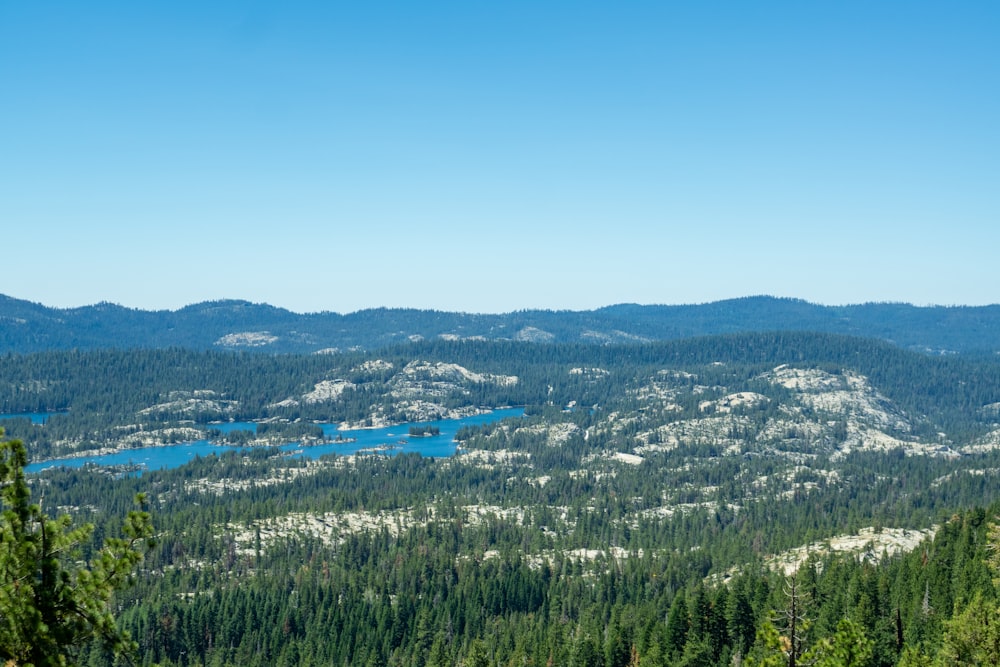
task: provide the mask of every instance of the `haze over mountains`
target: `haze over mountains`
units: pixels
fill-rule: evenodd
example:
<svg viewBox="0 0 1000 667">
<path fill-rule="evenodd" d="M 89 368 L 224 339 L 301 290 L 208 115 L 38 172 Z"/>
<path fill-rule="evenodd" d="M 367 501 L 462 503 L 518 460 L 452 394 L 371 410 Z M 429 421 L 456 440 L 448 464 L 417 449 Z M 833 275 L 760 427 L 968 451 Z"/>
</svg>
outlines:
<svg viewBox="0 0 1000 667">
<path fill-rule="evenodd" d="M 194 349 L 248 349 L 277 353 L 303 353 L 357 349 L 372 349 L 402 342 L 439 339 L 473 339 L 604 344 L 669 340 L 696 336 L 755 331 L 790 330 L 843 334 L 887 340 L 904 348 L 938 354 L 1000 351 L 1000 305 L 919 307 L 895 302 L 827 307 L 795 299 L 756 296 L 695 305 L 650 305 L 620 304 L 589 311 L 526 310 L 502 314 L 471 314 L 428 310 L 375 308 L 344 314 L 330 312 L 301 314 L 269 305 L 239 300 L 209 301 L 171 311 L 144 311 L 107 303 L 61 310 L 0 294 L 0 352 L 29 352 L 58 349 L 145 348 L 182 347 Z"/>
</svg>

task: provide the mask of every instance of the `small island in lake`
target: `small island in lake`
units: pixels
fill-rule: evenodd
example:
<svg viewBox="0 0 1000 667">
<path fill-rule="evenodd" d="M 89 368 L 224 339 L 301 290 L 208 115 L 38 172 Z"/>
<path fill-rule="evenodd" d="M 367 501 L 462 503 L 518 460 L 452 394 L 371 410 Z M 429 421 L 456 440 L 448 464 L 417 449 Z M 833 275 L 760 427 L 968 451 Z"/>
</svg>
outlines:
<svg viewBox="0 0 1000 667">
<path fill-rule="evenodd" d="M 440 429 L 435 426 L 410 426 L 407 434 L 411 437 L 431 437 L 440 435 Z"/>
</svg>

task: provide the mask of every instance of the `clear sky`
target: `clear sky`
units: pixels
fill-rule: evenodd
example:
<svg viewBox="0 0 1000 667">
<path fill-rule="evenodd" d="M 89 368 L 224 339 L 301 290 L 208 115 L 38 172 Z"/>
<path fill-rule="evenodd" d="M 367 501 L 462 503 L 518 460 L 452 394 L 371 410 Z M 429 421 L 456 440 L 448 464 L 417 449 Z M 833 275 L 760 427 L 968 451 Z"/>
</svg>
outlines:
<svg viewBox="0 0 1000 667">
<path fill-rule="evenodd" d="M 622 302 L 677 304 L 769 293 L 829 304 L 900 300 L 920 305 L 997 303 L 1000 292 L 1000 2 L 802 2 L 518 2 L 186 2 L 0 2 L 0 293 L 63 308 L 107 301 L 144 309 L 171 309 L 209 299 L 240 298 L 306 312 L 397 306 L 498 313 L 523 308 L 584 309 Z"/>
</svg>

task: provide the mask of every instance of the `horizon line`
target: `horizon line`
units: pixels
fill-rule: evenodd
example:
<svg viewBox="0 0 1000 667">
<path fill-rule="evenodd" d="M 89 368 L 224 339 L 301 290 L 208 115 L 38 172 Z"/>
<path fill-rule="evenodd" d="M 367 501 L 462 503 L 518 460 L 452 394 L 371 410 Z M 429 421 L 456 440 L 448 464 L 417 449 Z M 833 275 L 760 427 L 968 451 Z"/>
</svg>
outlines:
<svg viewBox="0 0 1000 667">
<path fill-rule="evenodd" d="M 529 307 L 510 310 L 490 311 L 450 310 L 442 308 L 386 305 L 371 306 L 349 311 L 321 310 L 304 311 L 296 310 L 263 301 L 254 301 L 242 298 L 229 298 L 207 299 L 190 303 L 176 308 L 157 308 L 129 306 L 116 302 L 104 300 L 93 303 L 76 306 L 53 306 L 0 293 L 0 298 L 51 310 L 68 311 L 102 307 L 110 307 L 145 313 L 167 312 L 174 313 L 201 306 L 236 304 L 271 308 L 302 316 L 332 314 L 343 316 L 372 311 L 383 310 L 431 312 L 467 315 L 500 316 L 520 313 L 541 312 L 585 313 L 620 307 L 631 306 L 643 308 L 678 308 L 707 306 L 733 302 L 755 300 L 769 300 L 795 303 L 824 308 L 846 308 L 870 306 L 902 306 L 924 309 L 945 308 L 987 308 L 1000 306 L 1000 302 L 981 304 L 939 304 L 933 303 L 921 304 L 905 301 L 888 300 L 836 303 L 823 303 L 802 298 L 767 294 L 754 294 L 704 301 L 696 301 L 680 303 L 644 303 L 625 301 L 589 308 Z"/>
</svg>

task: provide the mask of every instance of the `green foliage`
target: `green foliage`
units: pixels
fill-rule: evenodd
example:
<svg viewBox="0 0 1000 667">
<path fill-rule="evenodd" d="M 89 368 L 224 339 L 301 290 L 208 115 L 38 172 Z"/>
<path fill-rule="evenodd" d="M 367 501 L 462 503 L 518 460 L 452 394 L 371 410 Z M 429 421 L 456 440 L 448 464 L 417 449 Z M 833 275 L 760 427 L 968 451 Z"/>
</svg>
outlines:
<svg viewBox="0 0 1000 667">
<path fill-rule="evenodd" d="M 823 638 L 803 655 L 801 664 L 819 667 L 866 667 L 870 665 L 874 652 L 874 644 L 867 636 L 863 627 L 848 618 L 841 620 L 838 624 L 836 633 L 830 637 Z"/>
<path fill-rule="evenodd" d="M 575 530 L 571 535 L 541 535 L 558 523 L 550 511 L 529 504 L 555 493 L 556 478 L 541 488 L 511 484 L 512 469 L 485 470 L 411 456 L 343 462 L 287 484 L 216 495 L 183 493 L 185 480 L 207 474 L 265 476 L 277 460 L 262 455 L 206 460 L 187 468 L 116 480 L 94 472 L 60 471 L 45 475 L 47 499 L 61 504 L 71 497 L 121 507 L 140 485 L 156 490 L 164 537 L 148 556 L 151 575 L 120 596 L 120 620 L 136 639 L 144 661 L 174 665 L 216 664 L 269 665 L 296 657 L 303 664 L 455 665 L 488 657 L 490 664 L 619 664 L 637 654 L 640 665 L 728 665 L 735 654 L 761 664 L 788 664 L 778 630 L 768 639 L 768 620 L 785 601 L 781 578 L 752 566 L 723 585 L 705 585 L 703 558 L 723 570 L 729 548 L 712 543 L 747 543 L 735 527 L 702 513 L 637 527 L 623 544 L 645 553 L 618 559 L 581 560 L 562 554 L 572 548 L 607 543 L 616 530 L 610 520 L 596 520 L 587 505 L 599 507 L 600 517 L 618 512 L 609 493 L 627 494 L 627 467 L 607 487 L 594 485 L 574 512 Z M 815 556 L 811 576 L 800 572 L 799 585 L 813 590 L 809 613 L 816 620 L 804 649 L 828 664 L 845 656 L 860 665 L 893 665 L 910 644 L 936 660 L 953 608 L 947 600 L 971 600 L 976 589 L 988 600 L 995 599 L 989 575 L 976 574 L 988 556 L 986 511 L 959 514 L 944 522 L 936 538 L 914 552 L 873 565 L 849 556 Z M 395 537 L 380 529 L 349 535 L 331 545 L 303 532 L 246 551 L 230 533 L 253 525 L 254 518 L 306 511 L 322 515 L 336 507 L 384 511 L 396 508 L 441 519 L 406 528 Z M 461 505 L 466 502 L 501 505 L 505 500 L 528 507 L 520 521 L 494 514 L 479 524 Z M 891 651 L 866 658 L 869 645 L 889 645 Z M 896 609 L 904 637 L 902 649 L 896 647 Z M 524 557 L 549 554 L 542 564 Z M 925 592 L 931 612 L 921 612 Z M 713 524 L 720 533 L 698 532 Z M 868 641 L 855 640 L 859 628 Z"/>
<path fill-rule="evenodd" d="M 936 664 L 960 667 L 978 665 L 1000 665 L 1000 606 L 993 602 L 986 602 L 981 594 L 977 594 L 969 604 L 951 619 L 945 622 L 945 631 L 941 648 L 938 654 Z"/>
<path fill-rule="evenodd" d="M 746 660 L 747 667 L 785 667 L 788 663 L 788 653 L 790 649 L 790 644 L 787 638 L 781 636 L 773 623 L 768 620 L 764 620 L 759 627 L 755 647 Z"/>
<path fill-rule="evenodd" d="M 77 560 L 91 538 L 93 525 L 74 527 L 68 514 L 50 519 L 38 504 L 33 504 L 23 470 L 27 459 L 24 447 L 17 439 L 0 443 L 0 499 L 4 508 L 0 524 L 0 658 L 17 664 L 42 667 L 74 664 L 82 649 L 95 637 L 111 650 L 120 654 L 132 645 L 127 634 L 117 630 L 108 604 L 114 592 L 128 583 L 152 535 L 149 515 L 143 511 L 130 512 L 125 522 L 122 538 L 109 538 L 85 566 Z"/>
</svg>

